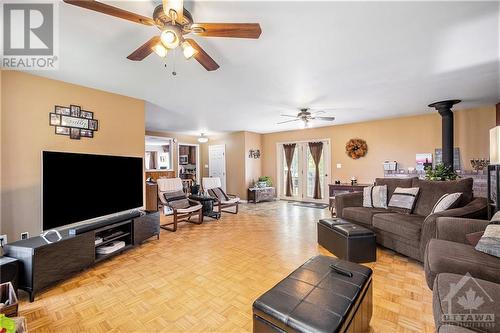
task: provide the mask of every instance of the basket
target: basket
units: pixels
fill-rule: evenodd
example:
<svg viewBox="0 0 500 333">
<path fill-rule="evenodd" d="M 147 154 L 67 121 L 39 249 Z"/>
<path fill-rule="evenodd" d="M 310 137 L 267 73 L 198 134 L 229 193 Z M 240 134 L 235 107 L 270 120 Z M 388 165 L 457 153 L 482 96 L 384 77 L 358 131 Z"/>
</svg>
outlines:
<svg viewBox="0 0 500 333">
<path fill-rule="evenodd" d="M 0 308 L 0 313 L 4 314 L 8 317 L 16 317 L 18 314 L 18 300 L 14 289 L 11 282 L 9 282 L 0 284 L 0 303 L 7 304 Z"/>
</svg>

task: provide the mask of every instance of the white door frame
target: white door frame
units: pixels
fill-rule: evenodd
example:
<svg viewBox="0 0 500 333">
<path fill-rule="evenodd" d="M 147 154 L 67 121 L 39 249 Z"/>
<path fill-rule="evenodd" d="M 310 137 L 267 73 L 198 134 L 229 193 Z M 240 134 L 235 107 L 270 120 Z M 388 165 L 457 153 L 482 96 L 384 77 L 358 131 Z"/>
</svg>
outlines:
<svg viewBox="0 0 500 333">
<path fill-rule="evenodd" d="M 222 187 L 225 192 L 226 190 L 226 183 L 227 179 L 226 166 L 226 148 L 225 144 L 219 144 L 215 145 L 209 145 L 208 148 L 208 157 L 209 173 L 209 177 L 211 177 L 212 176 L 211 171 L 211 164 L 212 166 L 211 157 L 211 150 L 215 148 L 223 148 L 223 157 L 224 155 L 223 164 L 223 179 L 221 179 Z"/>
<path fill-rule="evenodd" d="M 276 143 L 277 169 L 277 190 L 278 198 L 282 200 L 289 200 L 316 202 L 328 203 L 329 197 L 329 190 L 328 185 L 331 178 L 331 140 L 328 138 L 324 138 L 320 139 L 313 139 L 292 141 L 278 142 Z M 325 164 L 325 172 L 324 179 L 325 177 L 324 185 L 322 190 L 323 194 L 323 199 L 317 199 L 309 198 L 306 196 L 302 196 L 303 193 L 299 193 L 299 197 L 294 198 L 292 197 L 286 197 L 283 188 L 282 172 L 284 170 L 283 145 L 292 143 L 299 144 L 304 144 L 310 142 L 326 142 L 326 147 L 323 148 L 323 156 Z M 299 183 L 304 192 L 306 189 L 305 178 L 300 176 Z M 299 160 L 299 167 L 303 175 L 305 161 Z M 304 154 L 304 160 L 306 155 Z"/>
<path fill-rule="evenodd" d="M 177 142 L 177 157 L 178 175 L 180 179 L 180 166 L 181 168 L 180 159 L 180 147 L 181 145 L 186 146 L 192 146 L 196 147 L 196 180 L 198 184 L 201 184 L 201 180 L 200 159 L 200 144 L 184 143 L 179 142 L 178 144 Z"/>
</svg>

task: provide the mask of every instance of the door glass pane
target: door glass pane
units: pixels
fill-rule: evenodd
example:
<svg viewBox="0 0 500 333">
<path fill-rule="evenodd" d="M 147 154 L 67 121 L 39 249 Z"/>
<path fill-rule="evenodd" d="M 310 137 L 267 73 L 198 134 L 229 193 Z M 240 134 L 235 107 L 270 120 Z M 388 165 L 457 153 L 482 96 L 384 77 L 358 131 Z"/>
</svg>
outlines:
<svg viewBox="0 0 500 333">
<path fill-rule="evenodd" d="M 312 198 L 314 197 L 314 190 L 315 174 L 316 170 L 314 161 L 311 154 L 309 147 L 305 150 L 307 151 L 306 160 L 306 184 L 307 194 L 306 192 L 307 197 Z M 324 168 L 324 155 L 322 152 L 321 158 L 319 164 L 320 183 L 321 193 L 324 193 L 325 180 L 324 173 L 325 175 Z"/>
<path fill-rule="evenodd" d="M 292 161 L 291 167 L 292 179 L 293 188 L 292 191 L 292 195 L 293 197 L 297 197 L 299 193 L 299 159 L 298 154 L 299 156 L 299 151 L 298 147 L 296 147 Z M 284 150 L 283 153 L 283 181 L 283 193 L 286 197 L 287 175 L 288 171 L 288 167 L 286 163 L 286 160 Z"/>
</svg>

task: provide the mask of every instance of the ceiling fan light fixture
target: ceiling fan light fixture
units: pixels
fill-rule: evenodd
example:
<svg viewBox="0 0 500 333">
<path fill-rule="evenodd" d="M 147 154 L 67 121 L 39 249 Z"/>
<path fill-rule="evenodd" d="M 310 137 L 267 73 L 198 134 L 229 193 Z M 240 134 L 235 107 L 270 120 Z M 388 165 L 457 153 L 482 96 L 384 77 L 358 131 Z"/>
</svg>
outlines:
<svg viewBox="0 0 500 333">
<path fill-rule="evenodd" d="M 163 45 L 168 49 L 174 49 L 179 45 L 180 41 L 179 34 L 180 36 L 178 29 L 177 28 L 172 26 L 166 29 L 161 33 L 160 38 Z"/>
<path fill-rule="evenodd" d="M 167 50 L 161 43 L 159 43 L 154 46 L 153 45 L 153 50 L 158 56 L 162 58 L 166 57 L 168 51 Z"/>
<path fill-rule="evenodd" d="M 191 58 L 197 53 L 198 53 L 198 51 L 192 47 L 190 43 L 186 41 L 184 41 L 181 45 L 183 52 L 184 57 L 189 60 Z"/>
<path fill-rule="evenodd" d="M 208 137 L 206 137 L 204 133 L 201 133 L 200 137 L 197 138 L 197 141 L 200 143 L 207 143 L 209 141 Z"/>
</svg>

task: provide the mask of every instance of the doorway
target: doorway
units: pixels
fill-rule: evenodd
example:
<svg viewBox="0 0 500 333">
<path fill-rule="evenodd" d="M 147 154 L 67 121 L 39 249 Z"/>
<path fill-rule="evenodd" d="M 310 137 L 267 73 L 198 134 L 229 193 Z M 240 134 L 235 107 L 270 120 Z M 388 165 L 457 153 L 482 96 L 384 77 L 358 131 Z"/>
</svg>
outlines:
<svg viewBox="0 0 500 333">
<path fill-rule="evenodd" d="M 219 177 L 221 180 L 222 189 L 226 192 L 226 166 L 225 149 L 225 145 L 209 145 L 209 177 Z"/>
<path fill-rule="evenodd" d="M 194 181 L 200 183 L 200 159 L 199 144 L 178 143 L 178 174 L 181 179 L 190 187 Z"/>
<path fill-rule="evenodd" d="M 278 194 L 280 199 L 287 200 L 291 200 L 328 203 L 328 175 L 330 171 L 330 139 L 322 139 L 320 140 L 315 140 L 295 142 L 277 143 L 278 169 Z M 320 150 L 321 153 L 318 164 L 319 174 L 319 186 L 318 193 L 315 192 L 316 178 L 316 168 L 315 157 L 318 158 Z M 290 167 L 290 175 L 291 181 L 288 180 Z"/>
</svg>

